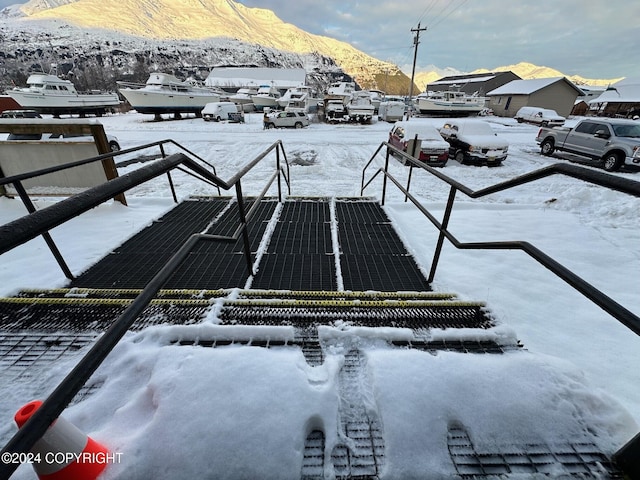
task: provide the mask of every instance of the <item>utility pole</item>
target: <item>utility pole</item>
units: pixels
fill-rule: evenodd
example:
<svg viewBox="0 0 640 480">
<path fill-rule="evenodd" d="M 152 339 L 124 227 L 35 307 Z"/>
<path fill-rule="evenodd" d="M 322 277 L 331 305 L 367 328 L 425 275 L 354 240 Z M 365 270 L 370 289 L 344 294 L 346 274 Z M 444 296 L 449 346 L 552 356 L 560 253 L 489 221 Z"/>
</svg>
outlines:
<svg viewBox="0 0 640 480">
<path fill-rule="evenodd" d="M 420 33 L 427 30 L 427 26 L 422 28 L 421 27 L 419 22 L 417 28 L 411 30 L 411 32 L 415 32 L 414 41 L 414 54 L 412 72 L 410 87 L 409 96 L 409 100 L 412 107 L 413 104 L 413 90 L 416 64 Z M 410 116 L 410 111 L 407 114 L 407 121 Z"/>
</svg>

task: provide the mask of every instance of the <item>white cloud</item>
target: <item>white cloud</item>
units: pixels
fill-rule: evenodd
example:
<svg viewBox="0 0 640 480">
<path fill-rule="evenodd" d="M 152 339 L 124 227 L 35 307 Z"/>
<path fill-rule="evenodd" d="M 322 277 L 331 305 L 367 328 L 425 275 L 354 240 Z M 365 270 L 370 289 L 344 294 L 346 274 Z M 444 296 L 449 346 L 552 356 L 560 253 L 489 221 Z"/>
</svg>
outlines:
<svg viewBox="0 0 640 480">
<path fill-rule="evenodd" d="M 279 0 L 236 0 L 246 6 L 270 9 L 283 20 L 311 33 L 328 36 L 347 42 L 374 57 L 401 65 L 411 64 L 413 56 L 413 29 L 419 21 L 428 30 L 421 33 L 418 54 L 418 65 L 436 65 L 441 68 L 452 67 L 462 71 L 470 71 L 479 68 L 493 68 L 525 61 L 557 69 L 569 75 L 576 74 L 592 78 L 610 78 L 626 76 L 640 76 L 640 64 L 636 60 L 640 45 L 637 22 L 640 17 L 640 3 L 635 0 L 618 0 L 614 2 L 585 2 L 581 0 L 522 0 L 506 3 L 502 0 L 406 0 L 402 2 L 379 0 L 360 2 L 301 0 L 286 3 Z M 16 0 L 0 0 L 0 8 L 16 2 Z"/>
<path fill-rule="evenodd" d="M 336 14 L 344 11 L 344 2 L 329 0 L 320 5 L 312 0 L 298 0 L 294 6 L 278 0 L 241 0 L 242 4 L 272 9 L 280 18 L 312 33 L 323 33 L 322 26 L 330 22 L 341 35 L 339 39 L 349 41 L 367 53 L 384 60 L 391 59 L 397 64 L 411 63 L 413 35 L 410 30 L 420 22 L 429 29 L 421 34 L 418 63 L 442 66 L 451 66 L 460 70 L 473 70 L 479 68 L 490 68 L 526 61 L 558 69 L 568 74 L 579 74 L 596 78 L 640 75 L 640 64 L 631 60 L 637 57 L 640 38 L 637 34 L 637 20 L 640 16 L 640 4 L 632 0 L 619 0 L 614 4 L 602 2 L 585 2 L 581 0 L 522 0 L 507 4 L 502 0 L 436 0 L 425 5 L 424 0 L 408 0 L 401 2 L 374 0 L 352 4 L 348 16 Z"/>
</svg>

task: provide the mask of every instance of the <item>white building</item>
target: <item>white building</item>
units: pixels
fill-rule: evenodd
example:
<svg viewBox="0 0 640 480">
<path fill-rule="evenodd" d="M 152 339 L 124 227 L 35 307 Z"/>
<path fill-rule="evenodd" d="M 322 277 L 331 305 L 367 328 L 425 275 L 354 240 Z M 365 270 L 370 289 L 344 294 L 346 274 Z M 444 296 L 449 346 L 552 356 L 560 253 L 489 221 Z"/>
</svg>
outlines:
<svg viewBox="0 0 640 480">
<path fill-rule="evenodd" d="M 207 86 L 218 87 L 230 91 L 235 91 L 240 88 L 253 87 L 258 87 L 261 85 L 268 85 L 273 86 L 279 90 L 284 91 L 289 88 L 304 85 L 306 80 L 306 70 L 302 68 L 295 68 L 291 69 L 283 68 L 262 68 L 240 67 L 214 67 L 205 82 Z"/>
</svg>

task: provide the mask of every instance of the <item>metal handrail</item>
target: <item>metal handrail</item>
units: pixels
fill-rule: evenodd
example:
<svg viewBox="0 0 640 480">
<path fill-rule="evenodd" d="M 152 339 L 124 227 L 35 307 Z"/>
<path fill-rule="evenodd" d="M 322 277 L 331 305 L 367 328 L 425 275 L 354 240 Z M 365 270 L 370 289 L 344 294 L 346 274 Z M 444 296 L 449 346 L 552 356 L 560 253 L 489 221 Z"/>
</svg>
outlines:
<svg viewBox="0 0 640 480">
<path fill-rule="evenodd" d="M 115 196 L 164 173 L 168 175 L 171 190 L 176 203 L 177 199 L 170 173 L 174 169 L 179 169 L 217 188 L 220 195 L 220 188 L 227 190 L 235 187 L 240 219 L 238 230 L 230 237 L 216 237 L 225 240 L 236 240 L 241 233 L 244 238 L 245 255 L 250 273 L 253 274 L 250 249 L 248 240 L 247 223 L 262 199 L 274 181 L 278 180 L 278 200 L 282 202 L 282 190 L 281 181 L 283 177 L 290 194 L 290 174 L 287 158 L 281 141 L 277 141 L 252 160 L 230 179 L 226 181 L 216 175 L 215 167 L 172 140 L 164 140 L 116 152 L 107 153 L 86 159 L 0 179 L 0 185 L 13 183 L 28 211 L 28 215 L 0 227 L 0 255 L 42 234 L 67 279 L 73 277 L 58 249 L 48 233 L 51 229 Z M 164 158 L 146 166 L 70 197 L 37 212 L 22 185 L 23 180 L 120 155 L 137 151 L 158 145 Z M 276 166 L 274 174 L 269 178 L 267 184 L 250 210 L 246 212 L 241 185 L 242 178 L 275 149 L 276 156 Z M 183 154 L 176 154 L 166 157 L 164 149 L 165 144 L 175 145 L 212 168 L 213 173 L 191 158 Z M 282 165 L 282 155 L 286 169 Z"/>
<path fill-rule="evenodd" d="M 7 177 L 0 177 L 0 186 L 22 181 L 44 175 L 92 163 L 154 147 L 159 146 L 162 158 L 166 157 L 164 145 L 171 144 L 210 167 L 216 175 L 215 166 L 209 162 L 172 139 L 166 139 L 114 152 L 109 152 L 92 157 L 49 167 Z M 218 195 L 220 191 L 218 187 Z"/>
<path fill-rule="evenodd" d="M 433 282 L 445 238 L 458 249 L 482 249 L 486 250 L 509 249 L 522 250 L 635 333 L 640 336 L 640 317 L 621 305 L 549 256 L 528 242 L 520 241 L 486 242 L 461 242 L 447 229 L 457 192 L 460 191 L 471 198 L 478 198 L 538 180 L 556 174 L 565 175 L 640 198 L 640 182 L 635 181 L 575 165 L 557 163 L 494 185 L 478 190 L 474 190 L 444 174 L 441 170 L 428 166 L 387 143 L 383 142 L 363 169 L 361 189 L 361 196 L 365 189 L 379 174 L 383 174 L 383 190 L 381 202 L 385 203 L 387 180 L 391 181 L 416 207 L 438 229 L 439 233 L 429 275 L 428 282 Z M 451 186 L 442 220 L 441 222 L 409 192 L 411 172 L 406 188 L 389 172 L 389 158 L 392 152 L 401 155 L 410 165 L 411 169 L 415 167 L 425 170 Z M 365 181 L 365 172 L 384 145 L 388 147 L 384 166 L 377 169 L 369 181 Z"/>
<path fill-rule="evenodd" d="M 241 229 L 244 235 L 245 253 L 250 254 L 246 223 L 251 213 L 276 179 L 278 180 L 278 199 L 282 202 L 281 177 L 285 180 L 290 195 L 289 168 L 282 142 L 277 141 L 243 168 L 229 180 L 225 181 L 209 172 L 193 160 L 181 153 L 175 154 L 93 188 L 32 214 L 0 227 L 0 254 L 39 235 L 41 228 L 49 229 L 62 223 L 125 191 L 182 165 L 225 189 L 236 188 L 241 216 Z M 27 421 L 3 448 L 2 452 L 21 453 L 28 452 L 66 408 L 89 379 L 170 277 L 180 266 L 198 242 L 216 240 L 222 238 L 214 235 L 193 234 L 169 260 L 118 318 L 107 330 Z M 245 215 L 242 198 L 241 179 L 275 148 L 276 154 L 276 170 L 252 207 Z M 8 478 L 19 464 L 1 462 L 0 467 L 0 478 Z M 282 169 L 280 154 L 284 157 L 286 169 Z M 10 236 L 10 232 L 19 233 Z M 250 272 L 252 267 L 248 259 Z"/>
</svg>

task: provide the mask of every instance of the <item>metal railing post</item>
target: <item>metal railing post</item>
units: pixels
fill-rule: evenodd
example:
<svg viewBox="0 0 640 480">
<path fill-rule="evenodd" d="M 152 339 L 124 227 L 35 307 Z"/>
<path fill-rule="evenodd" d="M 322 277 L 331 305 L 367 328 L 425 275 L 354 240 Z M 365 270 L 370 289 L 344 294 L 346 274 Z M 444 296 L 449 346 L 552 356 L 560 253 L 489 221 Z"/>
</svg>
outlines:
<svg viewBox="0 0 640 480">
<path fill-rule="evenodd" d="M 241 224 L 244 250 L 248 269 L 250 275 L 254 275 L 253 268 L 253 264 L 251 256 L 251 251 L 249 238 L 248 233 L 246 215 L 244 207 L 244 203 L 242 193 L 241 183 L 239 179 L 235 185 L 238 205 L 239 215 Z"/>
<path fill-rule="evenodd" d="M 640 478 L 640 432 L 632 439 L 615 453 L 614 453 L 613 458 L 617 464 L 628 477 L 629 479 L 636 478 Z"/>
<path fill-rule="evenodd" d="M 277 178 L 278 198 L 278 202 L 282 202 L 281 176 L 281 174 L 280 167 L 281 169 L 280 160 L 280 146 L 279 144 L 276 148 L 276 162 Z"/>
<path fill-rule="evenodd" d="M 57 246 L 50 235 L 48 231 L 44 231 L 41 235 L 45 241 L 54 257 L 60 267 L 66 278 L 73 280 L 74 277 Z M 17 181 L 12 184 L 16 190 L 27 210 L 30 214 L 36 212 L 35 208 L 21 182 Z"/>
<path fill-rule="evenodd" d="M 451 186 L 443 218 L 441 225 L 432 263 L 428 279 L 429 283 L 433 282 L 444 241 L 445 233 L 447 230 L 457 190 L 454 186 Z"/>
<path fill-rule="evenodd" d="M 409 162 L 409 171 L 406 189 L 409 193 L 411 182 L 414 165 L 412 162 Z M 416 157 L 416 151 L 418 143 L 418 134 L 416 134 L 414 138 L 414 141 L 412 147 L 411 156 L 414 158 L 418 158 L 418 160 L 420 156 Z M 408 196 L 409 195 L 405 194 L 405 204 L 408 200 Z"/>
<path fill-rule="evenodd" d="M 407 193 L 405 195 L 405 204 L 408 200 L 408 193 L 410 190 L 411 181 L 412 177 L 413 169 L 414 168 L 413 164 L 410 164 L 409 169 L 406 188 Z"/>
<path fill-rule="evenodd" d="M 174 203 L 178 203 L 177 195 L 176 194 L 174 185 L 170 171 L 168 171 L 167 174 L 168 180 Z M 160 143 L 159 148 L 161 153 L 161 157 L 164 158 L 166 157 L 166 153 L 164 148 L 164 144 Z"/>
<path fill-rule="evenodd" d="M 381 203 L 384 207 L 386 195 L 387 179 L 390 152 L 388 148 L 387 150 L 385 160 L 384 170 L 383 183 L 382 196 Z"/>
<path fill-rule="evenodd" d="M 170 187 L 170 188 L 174 202 L 174 203 L 178 203 L 177 195 L 176 194 L 174 185 L 170 171 L 168 171 L 167 174 L 168 180 Z"/>
</svg>

